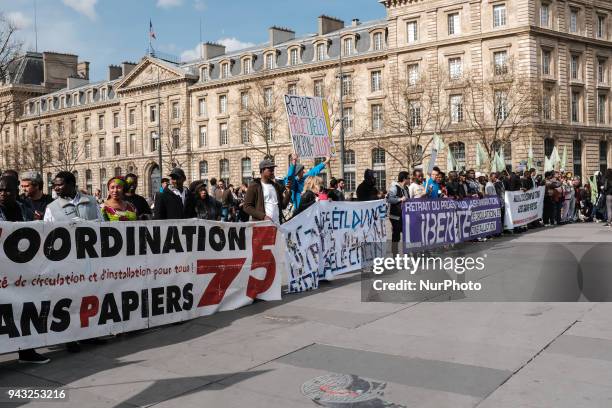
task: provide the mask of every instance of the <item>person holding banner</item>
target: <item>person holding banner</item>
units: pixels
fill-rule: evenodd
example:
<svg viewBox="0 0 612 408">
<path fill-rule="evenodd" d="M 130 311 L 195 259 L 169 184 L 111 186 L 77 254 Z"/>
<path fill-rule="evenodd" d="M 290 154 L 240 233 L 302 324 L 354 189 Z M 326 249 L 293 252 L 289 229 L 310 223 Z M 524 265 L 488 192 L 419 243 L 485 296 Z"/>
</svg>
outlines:
<svg viewBox="0 0 612 408">
<path fill-rule="evenodd" d="M 426 196 L 426 192 L 424 184 L 424 178 L 423 171 L 419 169 L 414 169 L 412 175 L 412 182 L 408 188 L 409 194 L 409 198 L 413 199 L 414 198 L 421 198 Z"/>
<path fill-rule="evenodd" d="M 187 213 L 186 208 L 188 204 L 188 199 L 189 195 L 187 190 L 183 185 L 186 179 L 184 171 L 179 168 L 174 168 L 169 175 L 170 179 L 170 183 L 161 193 L 157 195 L 155 201 L 153 218 L 157 220 L 176 219 L 181 219 L 186 218 Z"/>
<path fill-rule="evenodd" d="M 370 201 L 379 199 L 379 192 L 376 186 L 376 180 L 374 171 L 370 169 L 366 169 L 364 173 L 364 179 L 357 188 L 356 193 L 357 197 L 357 201 Z"/>
<path fill-rule="evenodd" d="M 324 170 L 326 165 L 328 165 L 330 161 L 330 157 L 326 157 L 324 161 L 320 163 L 306 172 L 304 165 L 297 163 L 298 158 L 297 154 L 293 153 L 290 160 L 290 164 L 287 175 L 285 179 L 285 185 L 290 184 L 287 182 L 291 181 L 291 202 L 296 210 L 299 206 L 302 193 L 304 189 L 304 184 L 307 177 L 313 176 L 317 176 Z"/>
<path fill-rule="evenodd" d="M 429 198 L 442 198 L 442 191 L 439 183 L 442 181 L 441 171 L 438 167 L 434 167 L 431 173 L 430 177 L 425 184 L 426 196 Z"/>
<path fill-rule="evenodd" d="M 47 206 L 45 211 L 44 220 L 46 222 L 69 221 L 77 219 L 103 221 L 103 216 L 96 200 L 93 196 L 82 194 L 77 190 L 75 177 L 72 172 L 62 171 L 57 174 L 53 182 L 53 186 L 58 198 Z"/>
<path fill-rule="evenodd" d="M 132 173 L 128 173 L 125 178 L 124 200 L 131 203 L 136 208 L 136 212 L 139 219 L 144 220 L 149 220 L 152 216 L 152 212 L 150 207 L 145 198 L 137 194 L 136 192 L 138 184 L 138 176 Z"/>
<path fill-rule="evenodd" d="M 409 197 L 408 184 L 409 180 L 409 173 L 405 171 L 401 171 L 398 175 L 398 179 L 389 186 L 387 200 L 390 205 L 390 218 L 392 226 L 392 254 L 394 256 L 399 254 L 399 245 L 401 238 L 401 233 L 403 228 L 402 213 L 402 205 Z"/>
<path fill-rule="evenodd" d="M 276 166 L 270 159 L 264 159 L 259 165 L 261 177 L 252 181 L 249 186 L 246 193 L 243 207 L 244 211 L 252 217 L 254 221 L 270 220 L 280 225 L 280 215 L 289 203 L 292 197 L 292 181 L 290 177 L 284 188 L 275 181 L 274 170 Z"/>
<path fill-rule="evenodd" d="M 124 178 L 120 176 L 112 177 L 107 183 L 107 187 L 109 192 L 109 197 L 102 206 L 101 209 L 103 216 L 106 221 L 137 221 L 137 212 L 134 205 L 124 200 L 124 188 L 126 185 Z"/>
</svg>

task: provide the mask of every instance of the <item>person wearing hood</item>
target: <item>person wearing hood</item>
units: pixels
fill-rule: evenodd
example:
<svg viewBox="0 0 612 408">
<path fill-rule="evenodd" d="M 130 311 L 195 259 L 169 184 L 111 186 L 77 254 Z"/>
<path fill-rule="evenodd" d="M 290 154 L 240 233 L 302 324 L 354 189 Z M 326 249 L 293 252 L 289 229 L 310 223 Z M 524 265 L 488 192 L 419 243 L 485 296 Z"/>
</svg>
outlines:
<svg viewBox="0 0 612 408">
<path fill-rule="evenodd" d="M 357 201 L 366 201 L 377 200 L 379 192 L 376 186 L 376 180 L 374 171 L 370 169 L 366 169 L 364 173 L 364 179 L 362 183 L 357 187 L 356 193 L 357 197 Z"/>
<path fill-rule="evenodd" d="M 291 155 L 290 164 L 287 175 L 285 179 L 285 185 L 289 185 L 288 181 L 291 181 L 291 202 L 294 209 L 299 208 L 302 193 L 304 189 L 304 184 L 307 177 L 314 176 L 318 176 L 330 162 L 330 157 L 326 157 L 325 161 L 320 163 L 305 173 L 305 167 L 301 164 L 297 164 L 298 157 L 295 153 Z"/>
<path fill-rule="evenodd" d="M 402 205 L 409 197 L 408 185 L 410 181 L 409 173 L 405 171 L 401 171 L 398 175 L 398 179 L 389 186 L 387 199 L 390 206 L 390 218 L 392 226 L 392 254 L 394 256 L 399 254 L 399 244 L 401 237 L 403 222 L 402 223 L 403 214 Z"/>
</svg>

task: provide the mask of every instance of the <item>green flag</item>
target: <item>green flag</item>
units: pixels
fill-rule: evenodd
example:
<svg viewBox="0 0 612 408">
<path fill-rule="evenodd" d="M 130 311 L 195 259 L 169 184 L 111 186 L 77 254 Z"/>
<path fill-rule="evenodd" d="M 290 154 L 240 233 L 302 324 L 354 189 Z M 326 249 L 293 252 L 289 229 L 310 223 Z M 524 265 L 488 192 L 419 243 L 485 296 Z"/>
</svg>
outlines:
<svg viewBox="0 0 612 408">
<path fill-rule="evenodd" d="M 554 170 L 554 166 L 552 162 L 549 158 L 545 156 L 544 169 L 545 174 L 546 172 Z"/>
<path fill-rule="evenodd" d="M 597 189 L 596 176 L 595 174 L 590 178 L 588 178 L 591 190 L 591 200 L 594 205 L 597 201 L 598 192 Z"/>
<path fill-rule="evenodd" d="M 567 146 L 564 146 L 560 165 L 560 169 L 563 171 L 565 171 L 567 163 Z"/>
<path fill-rule="evenodd" d="M 447 171 L 456 171 L 458 167 L 458 164 L 452 153 L 451 149 L 447 149 Z"/>
<path fill-rule="evenodd" d="M 485 164 L 487 160 L 487 156 L 486 153 L 479 142 L 478 142 L 476 146 L 476 167 L 477 169 L 482 171 L 484 168 Z"/>
<path fill-rule="evenodd" d="M 560 162 L 560 157 L 558 153 L 557 147 L 555 146 L 552 151 L 550 156 L 549 159 L 553 168 L 553 170 L 558 167 L 558 166 Z"/>
<path fill-rule="evenodd" d="M 530 142 L 528 150 L 527 169 L 528 170 L 534 168 L 533 155 L 533 151 L 531 139 L 530 138 Z"/>
</svg>

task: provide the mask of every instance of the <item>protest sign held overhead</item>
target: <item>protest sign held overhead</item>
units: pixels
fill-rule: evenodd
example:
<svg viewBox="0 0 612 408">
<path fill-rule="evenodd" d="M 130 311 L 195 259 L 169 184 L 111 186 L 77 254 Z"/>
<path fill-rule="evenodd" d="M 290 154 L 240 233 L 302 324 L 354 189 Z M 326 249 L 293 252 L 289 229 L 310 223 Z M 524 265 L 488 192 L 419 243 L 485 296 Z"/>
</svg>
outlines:
<svg viewBox="0 0 612 408">
<path fill-rule="evenodd" d="M 331 124 L 329 114 L 328 104 L 325 100 L 319 97 L 306 97 L 291 95 L 285 95 L 284 99 L 288 118 L 289 128 L 294 150 L 299 157 L 303 159 L 332 156 L 336 156 L 336 149 L 333 141 Z"/>
</svg>

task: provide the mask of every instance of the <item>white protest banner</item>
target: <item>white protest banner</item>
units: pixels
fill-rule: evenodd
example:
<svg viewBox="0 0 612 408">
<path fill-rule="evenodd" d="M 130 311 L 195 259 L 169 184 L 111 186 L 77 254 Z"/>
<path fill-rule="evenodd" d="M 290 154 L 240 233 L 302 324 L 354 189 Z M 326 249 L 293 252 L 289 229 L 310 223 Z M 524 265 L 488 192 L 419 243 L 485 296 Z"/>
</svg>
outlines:
<svg viewBox="0 0 612 408">
<path fill-rule="evenodd" d="M 386 202 L 382 200 L 365 202 L 342 202 L 320 201 L 301 214 L 281 226 L 287 246 L 286 263 L 288 270 L 288 292 L 298 292 L 317 288 L 319 279 L 332 280 L 335 276 L 363 268 L 376 257 L 385 257 L 387 235 L 386 224 L 388 215 Z"/>
<path fill-rule="evenodd" d="M 29 222 L 25 223 L 0 223 L 0 353 L 61 343 L 119 333 L 186 320 L 248 305 L 256 298 L 266 300 L 279 300 L 281 296 L 281 273 L 284 268 L 282 236 L 270 222 L 235 224 L 195 220 L 98 223 L 94 222 L 60 223 Z"/>
<path fill-rule="evenodd" d="M 285 95 L 284 100 L 288 119 L 290 134 L 295 152 L 302 159 L 332 156 L 336 156 L 336 149 L 333 140 L 327 101 L 319 97 L 307 97 L 291 95 Z"/>
<path fill-rule="evenodd" d="M 505 191 L 505 229 L 511 229 L 528 224 L 541 218 L 543 214 L 543 204 L 545 188 L 542 186 L 526 191 Z"/>
</svg>

